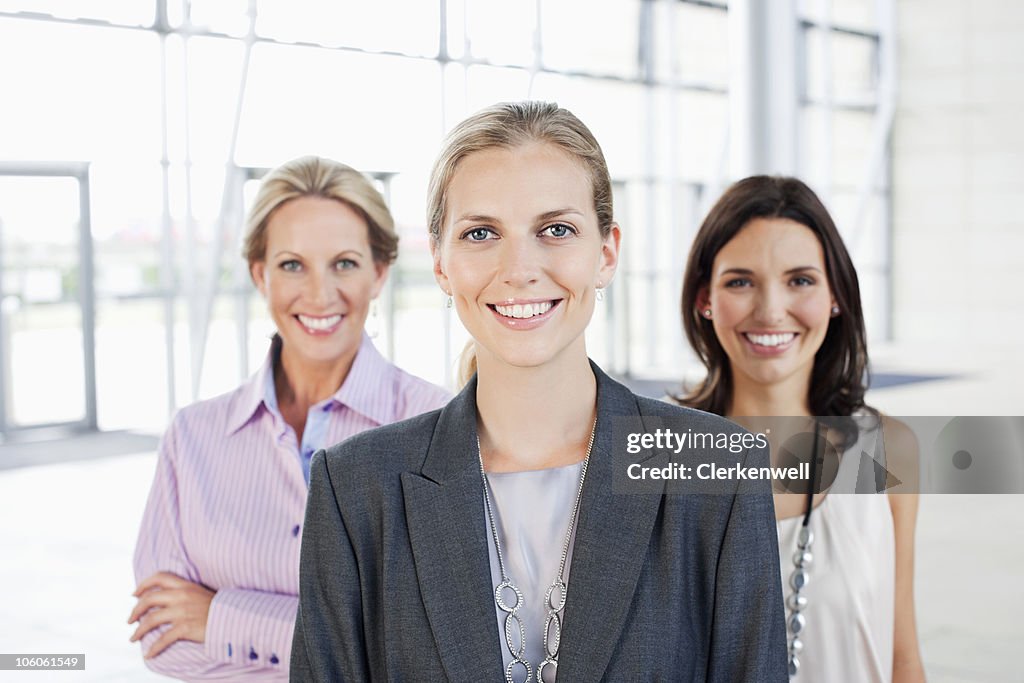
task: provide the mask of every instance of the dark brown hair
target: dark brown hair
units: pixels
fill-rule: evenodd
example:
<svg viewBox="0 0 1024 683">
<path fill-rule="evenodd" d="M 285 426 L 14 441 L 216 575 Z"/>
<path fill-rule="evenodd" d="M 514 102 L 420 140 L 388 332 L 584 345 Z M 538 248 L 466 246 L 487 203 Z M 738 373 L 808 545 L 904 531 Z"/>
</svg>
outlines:
<svg viewBox="0 0 1024 683">
<path fill-rule="evenodd" d="M 786 218 L 812 229 L 823 248 L 826 276 L 840 313 L 831 319 L 824 339 L 815 356 L 807 400 L 812 416 L 848 416 L 865 408 L 864 396 L 868 380 L 868 355 L 857 273 L 832 218 L 816 194 L 800 180 L 790 177 L 752 176 L 733 184 L 714 205 L 698 231 L 691 248 L 683 280 L 681 311 L 685 334 L 707 371 L 707 376 L 692 392 L 675 397 L 681 404 L 722 415 L 727 411 L 734 387 L 728 358 L 717 337 L 711 321 L 699 313 L 697 302 L 701 290 L 709 286 L 714 260 L 719 251 L 752 220 L 758 218 Z"/>
</svg>

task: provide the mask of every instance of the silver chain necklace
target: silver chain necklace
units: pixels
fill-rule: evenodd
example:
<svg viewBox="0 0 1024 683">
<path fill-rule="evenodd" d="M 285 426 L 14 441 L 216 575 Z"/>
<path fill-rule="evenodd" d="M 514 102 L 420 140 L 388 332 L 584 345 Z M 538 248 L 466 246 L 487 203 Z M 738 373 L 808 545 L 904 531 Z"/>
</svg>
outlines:
<svg viewBox="0 0 1024 683">
<path fill-rule="evenodd" d="M 487 514 L 498 560 L 501 580 L 494 592 L 495 602 L 499 609 L 506 613 L 504 628 L 505 643 L 512 658 L 505 670 L 506 683 L 514 683 L 513 672 L 518 664 L 525 669 L 527 683 L 534 678 L 534 671 L 529 662 L 525 660 L 526 632 L 525 626 L 518 613 L 524 602 L 523 593 L 507 574 L 491 504 L 488 481 L 485 471 L 478 436 L 477 446 Z M 569 546 L 579 509 L 588 464 L 596 433 L 596 422 L 595 418 L 582 467 L 576 496 L 562 548 L 558 572 L 546 593 L 545 604 L 548 610 L 545 622 L 543 641 L 545 658 L 536 670 L 536 683 L 543 683 L 543 675 L 546 668 L 551 667 L 557 671 L 558 654 L 562 628 L 561 613 L 565 605 L 567 588 L 564 575 Z M 510 589 L 515 595 L 515 603 L 509 606 L 502 593 Z M 516 625 L 520 636 L 518 649 L 513 642 Z M 549 638 L 553 626 L 553 637 Z"/>
<path fill-rule="evenodd" d="M 786 603 L 790 613 L 787 623 L 788 634 L 792 636 L 789 640 L 788 663 L 788 671 L 791 678 L 798 674 L 800 666 L 799 657 L 804 645 L 800 636 L 806 628 L 806 620 L 803 613 L 808 603 L 807 597 L 801 593 L 809 581 L 809 569 L 813 559 L 811 548 L 813 544 L 814 535 L 809 525 L 813 510 L 813 501 L 818 455 L 818 445 L 820 425 L 816 420 L 811 456 L 810 479 L 804 518 L 798 534 L 797 547 L 793 557 L 794 570 L 790 576 L 789 583 L 793 590 Z"/>
</svg>

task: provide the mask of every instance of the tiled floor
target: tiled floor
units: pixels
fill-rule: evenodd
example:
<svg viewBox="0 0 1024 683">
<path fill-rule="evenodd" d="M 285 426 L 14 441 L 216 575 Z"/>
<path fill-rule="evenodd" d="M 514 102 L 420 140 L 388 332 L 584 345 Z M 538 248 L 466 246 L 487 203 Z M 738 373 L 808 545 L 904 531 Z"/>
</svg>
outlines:
<svg viewBox="0 0 1024 683">
<path fill-rule="evenodd" d="M 0 672 L 0 681 L 112 682 L 165 680 L 144 668 L 137 648 L 127 641 L 132 629 L 124 622 L 133 605 L 131 557 L 136 531 L 156 461 L 151 452 L 0 470 L 0 652 L 86 653 L 87 671 L 56 674 Z M 1024 635 L 1024 535 L 1024 495 L 942 496 L 922 496 L 917 539 L 916 592 L 920 636 L 930 683 L 947 683 L 1024 681 L 1018 658 Z M 999 370 L 969 369 L 957 378 L 896 387 L 873 393 L 870 400 L 892 414 L 1024 414 L 1021 362 L 1009 356 Z M 919 357 L 901 358 L 892 353 L 884 362 L 908 372 L 934 372 L 936 368 Z"/>
<path fill-rule="evenodd" d="M 155 464 L 155 454 L 151 453 L 0 471 L 0 612 L 0 650 L 10 653 L 85 653 L 86 672 L 0 672 L 0 681 L 83 681 L 98 682 L 167 680 L 146 670 L 136 647 L 127 641 L 133 629 L 125 622 L 134 604 L 131 559 L 135 537 Z"/>
</svg>

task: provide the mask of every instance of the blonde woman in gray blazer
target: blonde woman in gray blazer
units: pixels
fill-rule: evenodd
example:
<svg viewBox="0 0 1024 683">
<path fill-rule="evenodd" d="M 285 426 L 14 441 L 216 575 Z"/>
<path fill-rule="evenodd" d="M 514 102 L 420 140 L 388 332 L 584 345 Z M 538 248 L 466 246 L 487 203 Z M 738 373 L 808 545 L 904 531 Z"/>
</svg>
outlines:
<svg viewBox="0 0 1024 683">
<path fill-rule="evenodd" d="M 293 681 L 552 681 L 750 681 L 786 681 L 786 645 L 770 484 L 766 480 L 728 481 L 712 494 L 695 493 L 665 481 L 634 483 L 625 473 L 664 468 L 679 457 L 664 449 L 625 448 L 624 434 L 671 429 L 721 434 L 735 443 L 750 435 L 723 418 L 635 396 L 588 360 L 583 332 L 618 262 L 620 229 L 613 221 L 610 178 L 600 148 L 588 129 L 571 113 L 552 104 L 529 102 L 493 106 L 465 120 L 450 133 L 432 174 L 428 214 L 436 279 L 473 338 L 474 376 L 448 407 L 401 423 L 365 433 L 314 456 L 300 567 L 300 605 L 292 652 Z M 685 453 L 688 460 L 725 466 L 767 466 L 767 450 L 749 445 L 738 452 L 695 448 Z"/>
</svg>

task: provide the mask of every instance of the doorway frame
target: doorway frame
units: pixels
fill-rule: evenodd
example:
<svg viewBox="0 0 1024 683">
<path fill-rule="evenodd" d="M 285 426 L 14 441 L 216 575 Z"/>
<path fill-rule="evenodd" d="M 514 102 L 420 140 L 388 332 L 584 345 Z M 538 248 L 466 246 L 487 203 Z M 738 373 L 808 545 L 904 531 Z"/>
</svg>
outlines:
<svg viewBox="0 0 1024 683">
<path fill-rule="evenodd" d="M 81 326 L 85 397 L 85 414 L 81 420 L 36 424 L 21 426 L 9 424 L 6 401 L 8 378 L 5 373 L 5 363 L 0 363 L 0 435 L 5 441 L 44 430 L 98 431 L 96 398 L 94 273 L 89 173 L 89 162 L 34 162 L 0 161 L 0 177 L 69 177 L 77 180 L 79 195 L 79 219 L 78 223 L 79 273 L 78 301 L 81 311 Z M 0 338 L 4 338 L 4 316 L 0 313 Z M 3 301 L 3 284 L 0 276 L 0 301 Z"/>
</svg>

